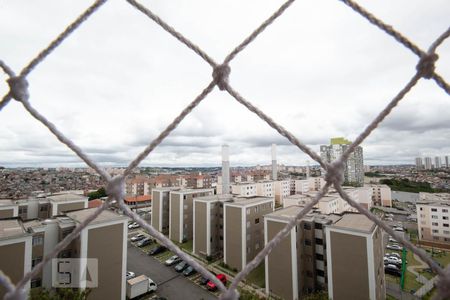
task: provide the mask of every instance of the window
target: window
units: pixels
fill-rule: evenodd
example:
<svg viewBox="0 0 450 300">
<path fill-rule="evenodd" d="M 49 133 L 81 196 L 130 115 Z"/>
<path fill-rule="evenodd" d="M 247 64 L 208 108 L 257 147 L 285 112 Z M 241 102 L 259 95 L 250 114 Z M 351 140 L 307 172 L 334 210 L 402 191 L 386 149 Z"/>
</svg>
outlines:
<svg viewBox="0 0 450 300">
<path fill-rule="evenodd" d="M 251 237 L 250 234 L 247 234 L 247 241 L 250 241 Z"/>
<path fill-rule="evenodd" d="M 303 229 L 310 230 L 311 229 L 311 225 L 308 223 L 304 223 L 303 227 L 305 228 Z"/>
<path fill-rule="evenodd" d="M 250 226 L 250 221 L 247 221 L 247 225 L 246 223 L 247 226 L 245 227 L 249 228 Z"/>
<path fill-rule="evenodd" d="M 444 220 L 448 220 L 450 218 L 447 216 L 443 216 L 442 219 Z"/>
<path fill-rule="evenodd" d="M 42 212 L 46 212 L 47 210 L 47 205 L 43 205 L 41 206 L 40 207 L 40 211 Z"/>
<path fill-rule="evenodd" d="M 425 218 L 425 215 L 424 214 L 420 214 L 421 219 L 422 218 Z"/>
<path fill-rule="evenodd" d="M 449 227 L 449 224 L 447 223 L 445 223 L 444 222 L 443 227 Z"/>
<path fill-rule="evenodd" d="M 323 227 L 321 223 L 315 223 L 315 229 L 322 229 L 322 227 Z"/>
<path fill-rule="evenodd" d="M 450 234 L 450 231 L 446 230 L 444 230 L 443 233 L 446 234 Z"/>
<path fill-rule="evenodd" d="M 246 209 L 246 214 L 249 215 L 250 215 L 250 209 Z"/>
<path fill-rule="evenodd" d="M 258 250 L 260 247 L 259 243 L 256 243 L 255 248 L 255 250 Z"/>
<path fill-rule="evenodd" d="M 32 268 L 33 268 L 42 261 L 42 257 L 35 257 L 37 258 L 33 258 L 32 261 Z"/>
<path fill-rule="evenodd" d="M 448 209 L 442 209 L 443 214 L 444 213 L 448 213 Z"/>
<path fill-rule="evenodd" d="M 422 209 L 424 208 L 420 207 L 420 211 L 424 210 Z"/>
<path fill-rule="evenodd" d="M 311 240 L 307 239 L 304 240 L 304 245 L 309 246 L 311 246 Z"/>
<path fill-rule="evenodd" d="M 435 229 L 431 231 L 434 233 L 438 233 L 440 231 Z"/>
<path fill-rule="evenodd" d="M 433 212 L 437 212 L 437 209 L 436 208 L 432 208 L 431 211 Z"/>
<path fill-rule="evenodd" d="M 38 236 L 33 236 L 32 243 L 33 246 L 40 245 L 44 244 L 43 243 L 44 237 L 41 235 L 36 235 Z"/>
<path fill-rule="evenodd" d="M 41 279 L 35 279 L 31 280 L 31 288 L 36 288 L 41 286 Z"/>
<path fill-rule="evenodd" d="M 261 219 L 257 218 L 255 220 L 255 224 L 259 224 L 260 220 Z"/>
<path fill-rule="evenodd" d="M 259 206 L 256 206 L 255 209 L 256 214 L 259 210 Z"/>
<path fill-rule="evenodd" d="M 434 219 L 438 219 L 438 216 L 436 215 L 432 215 L 431 218 Z"/>
<path fill-rule="evenodd" d="M 438 223 L 436 222 L 434 222 L 433 221 L 432 226 L 438 226 Z"/>
<path fill-rule="evenodd" d="M 184 210 L 187 210 L 188 209 L 188 205 L 186 204 L 184 204 Z"/>
<path fill-rule="evenodd" d="M 316 271 L 318 276 L 320 276 L 324 277 L 324 271 L 317 269 Z"/>
<path fill-rule="evenodd" d="M 19 206 L 18 210 L 18 214 L 20 215 L 23 214 L 27 214 L 27 206 Z"/>
<path fill-rule="evenodd" d="M 322 260 L 322 262 L 324 258 L 322 254 L 315 254 L 316 259 L 318 260 Z"/>
<path fill-rule="evenodd" d="M 316 244 L 319 245 L 323 245 L 323 239 L 320 239 L 316 238 L 315 241 Z"/>
</svg>

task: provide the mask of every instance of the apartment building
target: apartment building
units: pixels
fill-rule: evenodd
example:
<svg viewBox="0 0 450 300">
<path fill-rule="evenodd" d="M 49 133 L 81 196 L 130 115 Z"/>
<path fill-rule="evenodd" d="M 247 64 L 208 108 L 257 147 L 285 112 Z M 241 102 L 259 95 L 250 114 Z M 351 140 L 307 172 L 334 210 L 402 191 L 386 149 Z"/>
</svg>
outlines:
<svg viewBox="0 0 450 300">
<path fill-rule="evenodd" d="M 274 187 L 275 203 L 278 205 L 283 205 L 284 201 L 286 197 L 290 196 L 291 193 L 290 188 L 290 180 L 276 180 L 278 181 L 274 181 Z"/>
<path fill-rule="evenodd" d="M 240 271 L 247 263 L 253 259 L 256 255 L 264 246 L 264 233 L 263 216 L 273 211 L 275 205 L 273 197 L 255 197 L 251 198 L 235 198 L 235 201 L 230 203 L 224 203 L 224 263 Z"/>
<path fill-rule="evenodd" d="M 424 166 L 423 161 L 421 157 L 416 157 L 415 160 L 416 169 L 420 170 L 424 168 Z"/>
<path fill-rule="evenodd" d="M 180 243 L 193 239 L 193 198 L 212 195 L 214 194 L 214 189 L 180 189 L 182 190 L 171 191 L 169 195 L 169 238 Z"/>
<path fill-rule="evenodd" d="M 419 193 L 419 200 L 416 204 L 419 239 L 421 244 L 450 249 L 450 194 L 446 193 L 435 194 L 427 193 Z"/>
<path fill-rule="evenodd" d="M 266 197 L 275 197 L 275 182 L 270 180 L 262 180 L 257 182 L 245 182 L 235 183 L 231 185 L 231 190 L 232 194 L 243 197 L 253 197 L 257 196 Z"/>
<path fill-rule="evenodd" d="M 342 217 L 334 215 L 323 215 L 317 212 L 311 211 L 292 229 L 287 237 L 283 239 L 265 259 L 265 285 L 267 294 L 274 294 L 284 299 L 290 299 L 295 300 L 302 299 L 305 295 L 318 290 L 326 289 L 327 285 L 327 264 L 325 231 L 325 227 L 335 222 Z M 280 232 L 297 214 L 301 212 L 304 208 L 300 206 L 291 206 L 271 213 L 264 216 L 264 229 L 265 235 L 264 239 L 266 244 Z"/>
<path fill-rule="evenodd" d="M 125 299 L 125 281 L 127 250 L 127 218 L 110 211 L 104 211 L 93 221 L 81 231 L 80 235 L 76 238 L 62 251 L 58 254 L 58 258 L 90 258 L 97 259 L 97 268 L 96 273 L 90 273 L 90 278 L 86 277 L 86 261 L 81 259 L 79 267 L 81 271 L 78 277 L 71 278 L 72 284 L 76 284 L 81 288 L 86 288 L 86 281 L 96 281 L 96 287 L 93 287 L 89 297 L 93 299 Z M 25 270 L 29 270 L 38 264 L 44 257 L 50 253 L 59 242 L 72 232 L 76 226 L 86 220 L 96 209 L 92 208 L 69 212 L 50 219 L 42 220 L 36 219 L 23 222 L 19 219 L 11 220 L 0 220 L 0 227 L 9 222 L 8 228 L 14 225 L 15 229 L 8 229 L 8 235 L 17 232 L 14 239 L 10 235 L 4 240 L 0 233 L 0 254 L 2 258 L 0 264 L 1 268 L 9 277 L 11 273 L 14 278 L 21 278 L 23 274 L 17 266 L 25 264 Z M 54 266 L 48 262 L 40 274 L 32 278 L 27 288 L 45 287 L 49 289 L 53 288 Z M 25 247 L 14 245 L 14 251 L 10 252 L 4 245 L 10 246 L 13 239 L 26 242 Z M 11 267 L 7 262 L 13 262 L 13 271 L 8 271 Z M 4 261 L 3 257 L 12 257 Z"/>
<path fill-rule="evenodd" d="M 176 187 L 168 187 L 164 188 L 154 188 L 152 191 L 152 200 L 151 225 L 157 230 L 166 235 L 170 234 L 169 233 L 169 206 L 170 192 L 178 190 L 180 189 Z"/>
<path fill-rule="evenodd" d="M 24 220 L 40 218 L 41 219 L 50 218 L 68 211 L 83 209 L 88 207 L 88 198 L 78 194 L 61 192 L 63 193 L 54 194 L 47 196 L 44 198 L 34 198 L 18 200 L 0 200 L 0 219 L 4 218 L 19 217 Z"/>
<path fill-rule="evenodd" d="M 432 158 L 430 157 L 426 157 L 424 158 L 425 164 L 425 168 L 426 170 L 430 170 L 434 168 L 433 167 Z"/>
<path fill-rule="evenodd" d="M 386 287 L 384 275 L 383 249 L 382 234 L 381 230 L 378 226 L 363 215 L 359 214 L 345 214 L 342 218 L 333 224 L 325 227 L 327 249 L 326 247 L 327 263 L 328 287 L 328 297 L 333 300 L 360 299 L 369 299 L 377 300 L 386 298 Z M 351 272 L 348 271 L 351 265 Z"/>
<path fill-rule="evenodd" d="M 350 184 L 356 186 L 362 186 L 364 182 L 364 175 L 363 152 L 363 148 L 359 145 L 349 156 L 345 163 L 344 180 L 344 184 Z M 321 145 L 320 148 L 321 158 L 326 162 L 331 162 L 337 159 L 347 150 L 351 143 L 352 142 L 340 137 L 338 138 L 332 138 L 329 145 Z"/>
<path fill-rule="evenodd" d="M 14 285 L 21 280 L 24 275 L 31 270 L 31 258 L 32 238 L 31 234 L 27 233 L 18 219 L 1 219 L 0 224 L 0 270 L 8 276 Z M 0 284 L 0 297 L 2 300 L 7 290 Z M 28 283 L 25 287 L 26 291 L 30 289 L 30 284 Z"/>
<path fill-rule="evenodd" d="M 435 168 L 440 168 L 442 167 L 441 158 L 442 157 L 437 157 L 439 156 L 435 157 L 435 162 L 434 164 Z"/>
<path fill-rule="evenodd" d="M 388 207 L 392 207 L 392 198 L 391 189 L 388 185 L 380 184 L 373 184 L 369 185 L 365 185 L 372 188 L 372 196 L 373 204 L 375 205 Z"/>
<path fill-rule="evenodd" d="M 152 181 L 150 178 L 142 176 L 137 176 L 137 177 L 129 179 L 126 180 L 125 187 L 125 193 L 128 195 L 138 196 L 139 195 L 150 195 L 151 189 L 153 185 Z"/>
<path fill-rule="evenodd" d="M 193 253 L 200 256 L 207 257 L 211 256 L 215 257 L 223 255 L 223 229 L 224 221 L 223 214 L 224 212 L 223 203 L 235 201 L 232 195 L 212 195 L 208 196 L 194 198 L 193 211 L 194 211 L 193 220 Z"/>
</svg>

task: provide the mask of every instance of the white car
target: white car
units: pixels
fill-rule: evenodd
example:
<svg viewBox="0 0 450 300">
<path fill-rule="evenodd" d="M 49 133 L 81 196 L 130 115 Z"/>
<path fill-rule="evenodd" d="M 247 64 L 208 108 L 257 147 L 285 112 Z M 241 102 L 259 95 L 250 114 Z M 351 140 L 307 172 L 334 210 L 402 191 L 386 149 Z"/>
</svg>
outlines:
<svg viewBox="0 0 450 300">
<path fill-rule="evenodd" d="M 384 262 L 389 264 L 393 264 L 397 265 L 402 264 L 402 260 L 398 258 L 394 257 L 385 257 L 384 260 Z"/>
<path fill-rule="evenodd" d="M 143 234 L 139 234 L 137 235 L 136 235 L 130 238 L 132 239 L 129 239 L 133 242 L 136 242 L 141 240 L 145 238 L 146 236 Z"/>
<path fill-rule="evenodd" d="M 393 244 L 389 244 L 385 247 L 388 249 L 401 251 L 403 248 L 399 245 Z"/>
<path fill-rule="evenodd" d="M 128 229 L 135 229 L 140 227 L 140 225 L 138 223 L 134 222 L 128 225 Z"/>
<path fill-rule="evenodd" d="M 175 255 L 171 257 L 165 261 L 165 265 L 170 266 L 171 266 L 181 261 L 181 257 L 180 259 L 177 255 Z"/>
<path fill-rule="evenodd" d="M 401 256 L 397 253 L 387 253 L 386 252 L 385 257 L 395 257 L 399 259 L 401 259 Z"/>
<path fill-rule="evenodd" d="M 401 227 L 400 227 L 397 226 L 392 229 L 395 231 L 404 232 L 404 229 Z"/>
<path fill-rule="evenodd" d="M 136 277 L 135 273 L 130 271 L 127 271 L 126 274 L 126 280 L 128 280 Z"/>
</svg>

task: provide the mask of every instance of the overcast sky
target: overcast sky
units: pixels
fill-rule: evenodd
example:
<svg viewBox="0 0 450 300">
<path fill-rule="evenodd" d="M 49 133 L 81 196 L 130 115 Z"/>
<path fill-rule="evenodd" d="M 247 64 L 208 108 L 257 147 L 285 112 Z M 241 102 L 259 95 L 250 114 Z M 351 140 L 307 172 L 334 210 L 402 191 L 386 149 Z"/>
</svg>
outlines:
<svg viewBox="0 0 450 300">
<path fill-rule="evenodd" d="M 125 1 L 110 0 L 28 76 L 31 104 L 56 125 L 62 132 L 103 165 L 127 165 L 211 81 L 211 67 L 194 53 Z M 335 136 L 342 136 L 353 140 L 414 74 L 417 61 L 416 56 L 337 0 L 310 1 L 298 0 L 281 17 L 231 62 L 230 84 L 245 97 L 315 150 Z M 305 165 L 308 157 L 227 94 L 216 88 L 145 161 L 142 165 L 163 166 L 211 166 L 220 164 L 220 145 L 229 143 L 231 165 L 270 164 L 270 144 L 278 143 L 278 162 L 290 165 Z M 413 163 L 415 156 L 450 155 L 450 97 L 432 81 L 421 80 L 379 128 L 363 143 L 365 164 Z M 252 31 L 284 2 L 277 0 L 233 0 L 221 1 L 201 0 L 152 1 L 142 0 L 143 4 L 198 45 L 219 62 Z M 0 0 L 0 57 L 17 72 L 93 2 L 77 0 Z M 44 127 L 30 116 L 18 102 L 13 101 L 0 112 L 0 166 L 83 166 L 80 160 Z M 424 49 L 449 26 L 450 4 L 448 0 L 393 0 L 360 1 L 360 4 L 405 35 Z M 446 41 L 438 50 L 437 71 L 450 82 L 450 41 Z M 0 94 L 7 93 L 6 76 L 0 73 Z"/>
</svg>

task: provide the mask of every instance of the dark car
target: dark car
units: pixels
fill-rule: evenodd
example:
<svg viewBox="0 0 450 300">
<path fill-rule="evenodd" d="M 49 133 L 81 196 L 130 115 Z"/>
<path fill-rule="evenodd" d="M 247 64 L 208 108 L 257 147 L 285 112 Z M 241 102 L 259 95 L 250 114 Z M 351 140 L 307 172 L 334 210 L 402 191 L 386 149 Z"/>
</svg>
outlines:
<svg viewBox="0 0 450 300">
<path fill-rule="evenodd" d="M 188 267 L 188 265 L 185 261 L 181 261 L 180 263 L 175 266 L 175 271 L 180 272 L 181 272 Z"/>
<path fill-rule="evenodd" d="M 183 271 L 183 275 L 187 277 L 188 276 L 190 276 L 198 272 L 191 266 L 189 266 Z"/>
<path fill-rule="evenodd" d="M 385 266 L 385 273 L 388 274 L 396 276 L 401 276 L 401 271 L 397 266 L 390 264 L 389 264 Z"/>
<path fill-rule="evenodd" d="M 137 246 L 139 247 L 143 247 L 151 244 L 152 243 L 152 239 L 150 238 L 145 238 L 141 240 L 136 243 Z"/>
<path fill-rule="evenodd" d="M 166 251 L 168 249 L 164 246 L 160 246 L 162 245 L 158 246 L 154 248 L 149 251 L 148 255 L 155 255 Z"/>
<path fill-rule="evenodd" d="M 224 274 L 219 274 L 215 276 L 218 278 L 224 285 L 226 285 L 227 281 L 226 275 Z M 209 290 L 215 291 L 217 288 L 216 284 L 214 282 L 210 281 L 207 284 L 208 291 Z"/>
<path fill-rule="evenodd" d="M 209 279 L 205 277 L 202 276 L 200 279 L 199 283 L 201 284 L 199 285 L 206 285 L 209 281 Z"/>
</svg>

